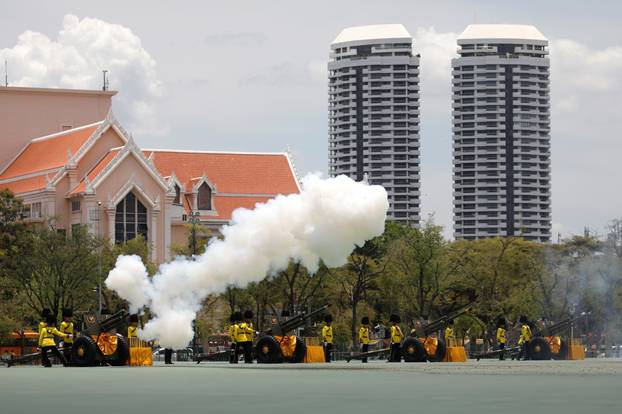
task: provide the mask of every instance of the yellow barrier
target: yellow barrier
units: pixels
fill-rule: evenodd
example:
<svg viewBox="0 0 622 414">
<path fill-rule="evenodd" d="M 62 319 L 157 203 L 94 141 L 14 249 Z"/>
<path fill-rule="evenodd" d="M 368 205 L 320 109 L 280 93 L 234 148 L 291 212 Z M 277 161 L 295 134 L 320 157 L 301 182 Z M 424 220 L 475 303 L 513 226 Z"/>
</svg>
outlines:
<svg viewBox="0 0 622 414">
<path fill-rule="evenodd" d="M 584 360 L 585 358 L 585 353 L 584 346 L 581 344 L 570 344 L 569 347 L 567 360 Z"/>
<path fill-rule="evenodd" d="M 152 349 L 149 345 L 147 341 L 140 340 L 139 338 L 128 338 L 129 352 L 129 359 L 128 364 L 131 366 L 153 366 L 153 360 Z"/>
<path fill-rule="evenodd" d="M 443 361 L 446 362 L 466 362 L 467 359 L 465 349 L 466 348 L 458 346 L 460 347 L 447 347 L 447 349 L 445 357 Z"/>
<path fill-rule="evenodd" d="M 153 364 L 152 349 L 149 347 L 136 347 L 134 348 L 130 348 L 130 353 L 129 366 L 152 366 Z"/>
<path fill-rule="evenodd" d="M 325 363 L 325 358 L 324 351 L 322 346 L 314 345 L 307 345 L 307 350 L 305 356 L 304 363 Z"/>
</svg>

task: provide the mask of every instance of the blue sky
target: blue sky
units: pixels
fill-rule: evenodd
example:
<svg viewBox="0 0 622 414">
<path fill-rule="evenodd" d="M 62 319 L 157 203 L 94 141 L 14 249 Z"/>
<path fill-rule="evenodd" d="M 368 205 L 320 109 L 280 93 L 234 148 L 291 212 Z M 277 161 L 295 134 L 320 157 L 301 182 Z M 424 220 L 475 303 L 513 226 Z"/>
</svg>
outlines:
<svg viewBox="0 0 622 414">
<path fill-rule="evenodd" d="M 342 28 L 354 25 L 385 23 L 403 23 L 414 37 L 414 50 L 421 53 L 422 207 L 424 216 L 432 213 L 451 235 L 451 146 L 450 59 L 455 55 L 455 37 L 470 23 L 507 23 L 534 24 L 551 40 L 553 218 L 554 232 L 566 237 L 588 226 L 601 233 L 609 220 L 622 216 L 622 195 L 619 191 L 622 117 L 619 101 L 622 89 L 622 2 L 536 1 L 505 2 L 499 1 L 317 1 L 309 2 L 285 1 L 120 2 L 115 0 L 103 2 L 64 1 L 44 2 L 0 0 L 0 57 L 9 59 L 9 82 L 22 85 L 100 88 L 102 69 L 110 69 L 110 88 L 120 90 L 114 108 L 142 146 L 149 147 L 252 151 L 284 151 L 289 145 L 299 173 L 327 170 L 327 90 L 325 69 L 330 43 Z"/>
</svg>

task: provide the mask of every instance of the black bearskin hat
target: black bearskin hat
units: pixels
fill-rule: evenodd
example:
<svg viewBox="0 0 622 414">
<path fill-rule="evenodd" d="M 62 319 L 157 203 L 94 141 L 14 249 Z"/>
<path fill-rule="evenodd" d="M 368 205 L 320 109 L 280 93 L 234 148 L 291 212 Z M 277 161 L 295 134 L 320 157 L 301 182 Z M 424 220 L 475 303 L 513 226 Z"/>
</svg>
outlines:
<svg viewBox="0 0 622 414">
<path fill-rule="evenodd" d="M 392 323 L 401 323 L 401 317 L 400 319 L 399 315 L 393 314 L 391 315 L 390 316 L 389 321 Z"/>
<path fill-rule="evenodd" d="M 506 325 L 506 321 L 504 317 L 499 317 L 497 321 L 497 327 L 502 327 L 503 329 Z"/>
<path fill-rule="evenodd" d="M 49 314 L 45 316 L 45 321 L 48 326 L 52 326 L 56 324 L 56 321 L 54 316 L 50 314 Z"/>
<path fill-rule="evenodd" d="M 71 308 L 64 308 L 62 311 L 62 316 L 63 318 L 68 317 L 73 317 L 73 312 Z"/>
<path fill-rule="evenodd" d="M 234 322 L 241 322 L 243 319 L 243 315 L 241 311 L 236 311 L 238 312 L 235 312 L 233 316 L 234 316 Z"/>
<path fill-rule="evenodd" d="M 527 324 L 528 322 L 528 320 L 526 316 L 525 315 L 521 315 L 519 318 L 519 322 L 523 324 Z"/>
<path fill-rule="evenodd" d="M 331 323 L 333 320 L 333 318 L 331 314 L 326 314 L 324 317 L 324 322 L 329 323 Z"/>
<path fill-rule="evenodd" d="M 362 318 L 361 323 L 364 325 L 368 325 L 369 323 L 369 317 L 366 316 Z"/>
<path fill-rule="evenodd" d="M 247 319 L 252 319 L 254 316 L 254 314 L 252 310 L 246 310 L 244 313 L 244 318 Z"/>
<path fill-rule="evenodd" d="M 447 322 L 448 325 L 454 325 L 454 319 L 449 319 Z"/>
<path fill-rule="evenodd" d="M 138 314 L 130 314 L 129 319 L 130 322 L 133 323 L 137 323 L 139 322 L 139 318 Z"/>
</svg>

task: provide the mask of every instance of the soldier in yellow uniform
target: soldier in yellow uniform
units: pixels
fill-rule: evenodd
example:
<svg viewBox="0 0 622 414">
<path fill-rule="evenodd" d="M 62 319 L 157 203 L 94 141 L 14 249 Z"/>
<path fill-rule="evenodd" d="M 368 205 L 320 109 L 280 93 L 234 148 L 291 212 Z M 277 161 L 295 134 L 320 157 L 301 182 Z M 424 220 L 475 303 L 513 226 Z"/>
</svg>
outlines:
<svg viewBox="0 0 622 414">
<path fill-rule="evenodd" d="M 42 317 L 42 319 L 39 323 L 38 328 L 39 338 L 41 338 L 41 334 L 43 330 L 47 325 L 45 321 L 46 321 L 49 316 L 51 315 L 51 311 L 47 308 L 43 308 L 41 313 Z M 40 349 L 41 347 L 41 339 L 39 339 L 38 346 Z"/>
<path fill-rule="evenodd" d="M 521 324 L 521 332 L 518 343 L 521 347 L 521 351 L 517 359 L 521 359 L 525 360 L 530 358 L 529 351 L 529 343 L 531 339 L 532 335 L 531 326 L 530 328 L 529 322 L 526 316 L 523 315 L 518 319 Z"/>
<path fill-rule="evenodd" d="M 229 362 L 233 364 L 234 363 L 238 363 L 238 346 L 236 341 L 237 335 L 238 325 L 240 321 L 238 317 L 238 312 L 233 312 L 230 317 L 229 335 L 230 343 L 230 355 Z"/>
<path fill-rule="evenodd" d="M 72 362 L 71 361 L 71 349 L 73 344 L 74 330 L 74 324 L 72 320 L 73 316 L 72 309 L 64 308 L 62 314 L 63 320 L 60 325 L 60 331 L 68 336 L 62 341 L 63 354 L 68 363 Z"/>
<path fill-rule="evenodd" d="M 62 365 L 67 366 L 67 361 L 57 348 L 54 337 L 57 336 L 63 339 L 66 339 L 71 335 L 62 333 L 56 329 L 54 317 L 53 315 L 48 315 L 46 319 L 46 325 L 40 333 L 39 342 L 41 349 L 41 355 L 42 365 L 45 367 L 50 367 L 52 366 L 47 352 L 51 352 L 64 364 Z"/>
<path fill-rule="evenodd" d="M 252 320 L 254 316 L 253 312 L 251 310 L 247 310 L 244 314 L 244 320 L 238 325 L 237 334 L 237 339 L 236 341 L 242 349 L 244 356 L 244 362 L 253 364 L 252 348 L 253 342 L 253 336 L 254 332 L 253 327 Z"/>
<path fill-rule="evenodd" d="M 369 318 L 366 316 L 362 318 L 358 336 L 359 337 L 359 341 L 361 345 L 361 353 L 365 353 L 369 351 L 370 334 L 369 327 Z M 368 361 L 367 357 L 364 357 L 360 360 L 364 363 L 367 363 Z"/>
<path fill-rule="evenodd" d="M 392 324 L 390 330 L 391 341 L 389 362 L 401 362 L 401 343 L 404 337 L 404 335 L 399 325 L 401 318 L 397 315 L 394 314 L 390 316 L 390 321 Z"/>
<path fill-rule="evenodd" d="M 129 317 L 129 322 L 128 327 L 127 338 L 129 339 L 136 338 L 138 337 L 137 332 L 138 330 L 139 318 L 138 314 L 131 314 Z"/>
<path fill-rule="evenodd" d="M 454 325 L 454 320 L 450 318 L 447 322 L 447 325 L 444 332 L 445 344 L 446 342 L 447 347 L 452 347 L 455 345 L 454 342 L 455 338 Z"/>
<path fill-rule="evenodd" d="M 501 317 L 497 322 L 496 338 L 499 345 L 500 351 L 499 356 L 499 360 L 505 360 L 505 349 L 507 341 L 507 337 L 506 333 L 507 329 L 505 318 Z"/>
<path fill-rule="evenodd" d="M 322 335 L 324 350 L 325 358 L 325 362 L 329 363 L 331 362 L 333 343 L 333 334 L 332 319 L 332 315 L 326 314 L 324 318 L 325 324 L 322 329 Z"/>
</svg>

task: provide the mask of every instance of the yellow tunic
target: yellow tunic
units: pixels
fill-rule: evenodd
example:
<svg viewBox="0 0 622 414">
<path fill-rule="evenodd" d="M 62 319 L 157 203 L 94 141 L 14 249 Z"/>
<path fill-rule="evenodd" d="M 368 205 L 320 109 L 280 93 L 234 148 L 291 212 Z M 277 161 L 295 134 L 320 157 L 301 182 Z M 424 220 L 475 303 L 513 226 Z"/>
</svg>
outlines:
<svg viewBox="0 0 622 414">
<path fill-rule="evenodd" d="M 500 327 L 497 329 L 496 336 L 497 340 L 499 344 L 505 344 L 507 341 L 506 335 L 506 331 L 504 328 Z"/>
<path fill-rule="evenodd" d="M 41 347 L 56 346 L 54 339 L 54 335 L 66 339 L 67 335 L 57 330 L 54 326 L 44 328 L 40 334 L 39 341 Z"/>
<path fill-rule="evenodd" d="M 38 346 L 41 347 L 41 334 L 43 330 L 47 327 L 47 324 L 45 322 L 41 321 L 38 326 L 39 339 Z"/>
<path fill-rule="evenodd" d="M 73 322 L 67 322 L 63 321 L 60 325 L 60 332 L 61 332 L 68 335 L 64 341 L 65 344 L 73 344 L 74 326 Z"/>
<path fill-rule="evenodd" d="M 326 325 L 322 328 L 322 335 L 323 341 L 327 343 L 328 344 L 332 344 L 333 342 L 333 330 L 332 326 Z"/>
<path fill-rule="evenodd" d="M 128 330 L 127 337 L 130 338 L 137 338 L 137 333 L 138 327 L 134 326 L 128 326 Z"/>
<path fill-rule="evenodd" d="M 532 336 L 531 328 L 527 324 L 523 324 L 521 327 L 521 334 L 519 340 L 519 344 L 523 344 L 525 342 L 530 340 Z"/>
<path fill-rule="evenodd" d="M 446 342 L 450 342 L 449 341 L 454 339 L 454 330 L 453 328 L 448 326 L 445 330 L 445 338 Z"/>
<path fill-rule="evenodd" d="M 359 339 L 360 343 L 365 345 L 369 344 L 369 327 L 365 326 L 361 326 L 359 330 Z"/>
<path fill-rule="evenodd" d="M 391 341 L 393 344 L 397 344 L 401 343 L 402 339 L 403 339 L 404 335 L 401 329 L 398 325 L 394 325 L 392 326 L 391 327 Z"/>
</svg>

